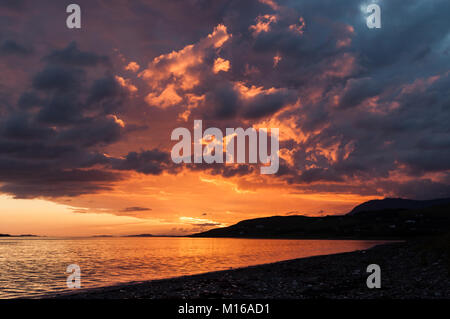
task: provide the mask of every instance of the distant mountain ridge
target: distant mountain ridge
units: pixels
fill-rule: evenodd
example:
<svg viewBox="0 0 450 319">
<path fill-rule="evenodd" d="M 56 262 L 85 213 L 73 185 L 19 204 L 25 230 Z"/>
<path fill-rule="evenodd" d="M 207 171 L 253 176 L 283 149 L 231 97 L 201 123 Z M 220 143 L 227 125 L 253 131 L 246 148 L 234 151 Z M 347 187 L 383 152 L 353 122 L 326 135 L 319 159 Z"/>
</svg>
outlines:
<svg viewBox="0 0 450 319">
<path fill-rule="evenodd" d="M 0 234 L 0 237 L 41 237 L 41 236 L 30 234 L 13 235 L 10 234 Z"/>
<path fill-rule="evenodd" d="M 432 235 L 450 232 L 450 199 L 441 199 L 429 201 L 419 201 L 387 198 L 383 200 L 365 202 L 357 206 L 346 215 L 335 215 L 320 217 L 311 217 L 299 215 L 265 217 L 241 221 L 228 227 L 217 228 L 204 232 L 191 235 L 189 237 L 220 237 L 243 238 L 291 238 L 314 239 L 400 239 Z"/>
<path fill-rule="evenodd" d="M 414 209 L 422 209 L 430 207 L 450 204 L 450 198 L 446 198 L 430 200 L 416 200 L 397 198 L 387 198 L 380 200 L 371 200 L 358 205 L 351 210 L 347 215 L 352 215 L 356 214 L 360 212 L 369 211 L 387 210 L 400 209 L 405 209 L 409 210 Z"/>
</svg>

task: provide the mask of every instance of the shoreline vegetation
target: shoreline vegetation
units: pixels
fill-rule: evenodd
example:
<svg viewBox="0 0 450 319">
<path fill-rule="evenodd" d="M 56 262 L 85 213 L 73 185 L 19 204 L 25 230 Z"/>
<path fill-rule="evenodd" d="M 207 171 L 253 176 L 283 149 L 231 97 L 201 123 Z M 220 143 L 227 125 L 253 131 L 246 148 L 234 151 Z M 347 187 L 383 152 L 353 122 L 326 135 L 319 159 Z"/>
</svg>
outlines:
<svg viewBox="0 0 450 319">
<path fill-rule="evenodd" d="M 296 259 L 267 264 L 187 276 L 81 290 L 76 292 L 49 295 L 39 298 L 74 299 L 220 299 L 313 299 L 317 298 L 338 299 L 377 299 L 382 298 L 405 299 L 417 298 L 432 299 L 450 299 L 450 235 L 425 239 L 383 244 L 366 250 Z M 366 280 L 369 275 L 366 271 L 368 265 L 377 263 L 381 268 L 381 289 L 367 289 Z"/>
</svg>

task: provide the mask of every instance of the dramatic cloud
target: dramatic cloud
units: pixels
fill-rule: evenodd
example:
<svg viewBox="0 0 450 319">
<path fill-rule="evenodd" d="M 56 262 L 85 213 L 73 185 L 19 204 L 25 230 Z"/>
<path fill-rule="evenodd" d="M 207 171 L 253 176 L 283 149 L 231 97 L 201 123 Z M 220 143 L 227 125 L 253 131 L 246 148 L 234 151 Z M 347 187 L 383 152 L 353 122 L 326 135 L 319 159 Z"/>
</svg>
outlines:
<svg viewBox="0 0 450 319">
<path fill-rule="evenodd" d="M 85 25 L 90 34 L 60 33 L 44 20 L 39 30 L 47 41 L 44 46 L 28 35 L 17 16 L 18 8 L 28 8 L 29 2 L 0 1 L 7 21 L 16 21 L 0 32 L 0 61 L 7 79 L 0 82 L 0 190 L 19 197 L 56 196 L 73 196 L 112 189 L 115 183 L 127 179 L 130 172 L 152 175 L 178 174 L 186 170 L 238 180 L 241 184 L 253 189 L 272 183 L 278 187 L 287 187 L 298 193 L 332 193 L 425 198 L 450 196 L 450 58 L 450 2 L 443 0 L 430 2 L 393 0 L 382 2 L 382 29 L 367 29 L 362 1 L 255 1 L 202 1 L 169 3 L 162 1 L 152 3 L 119 1 L 105 8 L 100 1 L 81 1 L 84 9 L 108 10 L 102 23 L 87 18 Z M 193 119 L 203 119 L 209 127 L 280 127 L 280 168 L 276 176 L 262 178 L 254 165 L 175 165 L 170 158 L 170 132 L 174 127 L 191 126 Z M 128 22 L 123 25 L 115 25 L 118 18 Z M 52 7 L 46 1 L 42 7 Z"/>
<path fill-rule="evenodd" d="M 125 159 L 117 159 L 113 160 L 113 168 L 120 170 L 133 170 L 141 173 L 154 175 L 158 175 L 167 170 L 174 169 L 174 165 L 170 157 L 169 153 L 154 149 L 155 150 L 144 151 L 139 153 L 137 152 L 131 152 L 126 155 Z"/>
<path fill-rule="evenodd" d="M 76 42 L 73 42 L 65 48 L 61 50 L 56 50 L 43 59 L 47 61 L 53 63 L 59 63 L 68 65 L 79 66 L 94 66 L 101 63 L 107 63 L 109 60 L 107 56 L 100 56 L 94 53 L 88 52 L 83 52 L 78 49 Z"/>
<path fill-rule="evenodd" d="M 0 125 L 0 171 L 1 191 L 20 197 L 46 196 L 51 197 L 76 195 L 111 189 L 112 182 L 122 179 L 121 174 L 101 168 L 110 163 L 110 158 L 99 151 L 99 148 L 115 142 L 123 135 L 124 127 L 112 111 L 118 111 L 126 94 L 110 75 L 93 81 L 88 78 L 86 69 L 73 66 L 92 66 L 94 55 L 77 50 L 75 44 L 71 44 L 65 49 L 56 51 L 50 55 L 56 58 L 49 59 L 43 69 L 31 77 L 31 84 L 18 99 L 17 105 L 5 112 Z M 62 58 L 60 52 L 70 52 L 76 48 L 76 54 L 69 54 L 67 58 Z"/>
</svg>

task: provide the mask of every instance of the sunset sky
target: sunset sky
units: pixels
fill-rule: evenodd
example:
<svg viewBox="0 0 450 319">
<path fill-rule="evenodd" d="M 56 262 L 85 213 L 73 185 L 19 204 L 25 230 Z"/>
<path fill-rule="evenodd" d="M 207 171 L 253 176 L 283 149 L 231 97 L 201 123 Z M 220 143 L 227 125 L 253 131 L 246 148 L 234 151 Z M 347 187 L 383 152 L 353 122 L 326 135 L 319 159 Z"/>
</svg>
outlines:
<svg viewBox="0 0 450 319">
<path fill-rule="evenodd" d="M 145 233 L 182 235 L 228 225 L 244 219 L 276 215 L 299 214 L 316 216 L 347 213 L 353 206 L 366 200 L 387 197 L 422 199 L 450 197 L 450 2 L 446 0 L 425 1 L 415 0 L 321 0 L 299 1 L 251 0 L 241 1 L 203 0 L 155 1 L 97 0 L 51 1 L 0 0 L 0 233 L 60 236 L 116 235 Z M 203 120 L 203 127 L 280 128 L 280 168 L 276 175 L 261 175 L 257 164 L 174 164 L 171 159 L 171 131 L 179 126 L 193 130 L 194 120 Z M 365 10 L 369 3 L 378 3 L 382 11 L 382 29 L 368 29 Z M 68 29 L 66 7 L 75 1 L 81 8 L 82 29 Z"/>
</svg>

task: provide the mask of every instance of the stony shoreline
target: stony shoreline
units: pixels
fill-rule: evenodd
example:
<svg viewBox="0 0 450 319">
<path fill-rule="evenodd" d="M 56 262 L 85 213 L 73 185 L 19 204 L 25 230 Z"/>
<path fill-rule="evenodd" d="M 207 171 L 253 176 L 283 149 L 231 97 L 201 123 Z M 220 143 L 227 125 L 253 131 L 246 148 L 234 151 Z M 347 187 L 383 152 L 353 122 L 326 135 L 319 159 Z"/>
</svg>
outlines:
<svg viewBox="0 0 450 319">
<path fill-rule="evenodd" d="M 367 250 L 345 253 L 297 259 L 262 265 L 190 276 L 83 290 L 76 293 L 49 296 L 45 298 L 108 299 L 128 299 L 132 298 L 161 299 L 230 298 L 307 299 L 315 298 L 360 299 L 385 298 L 401 299 L 420 298 L 450 299 L 450 272 L 447 256 L 430 249 L 419 242 L 404 242 L 380 245 Z M 377 264 L 381 266 L 382 289 L 368 289 L 366 285 L 366 267 L 370 264 Z"/>
</svg>

